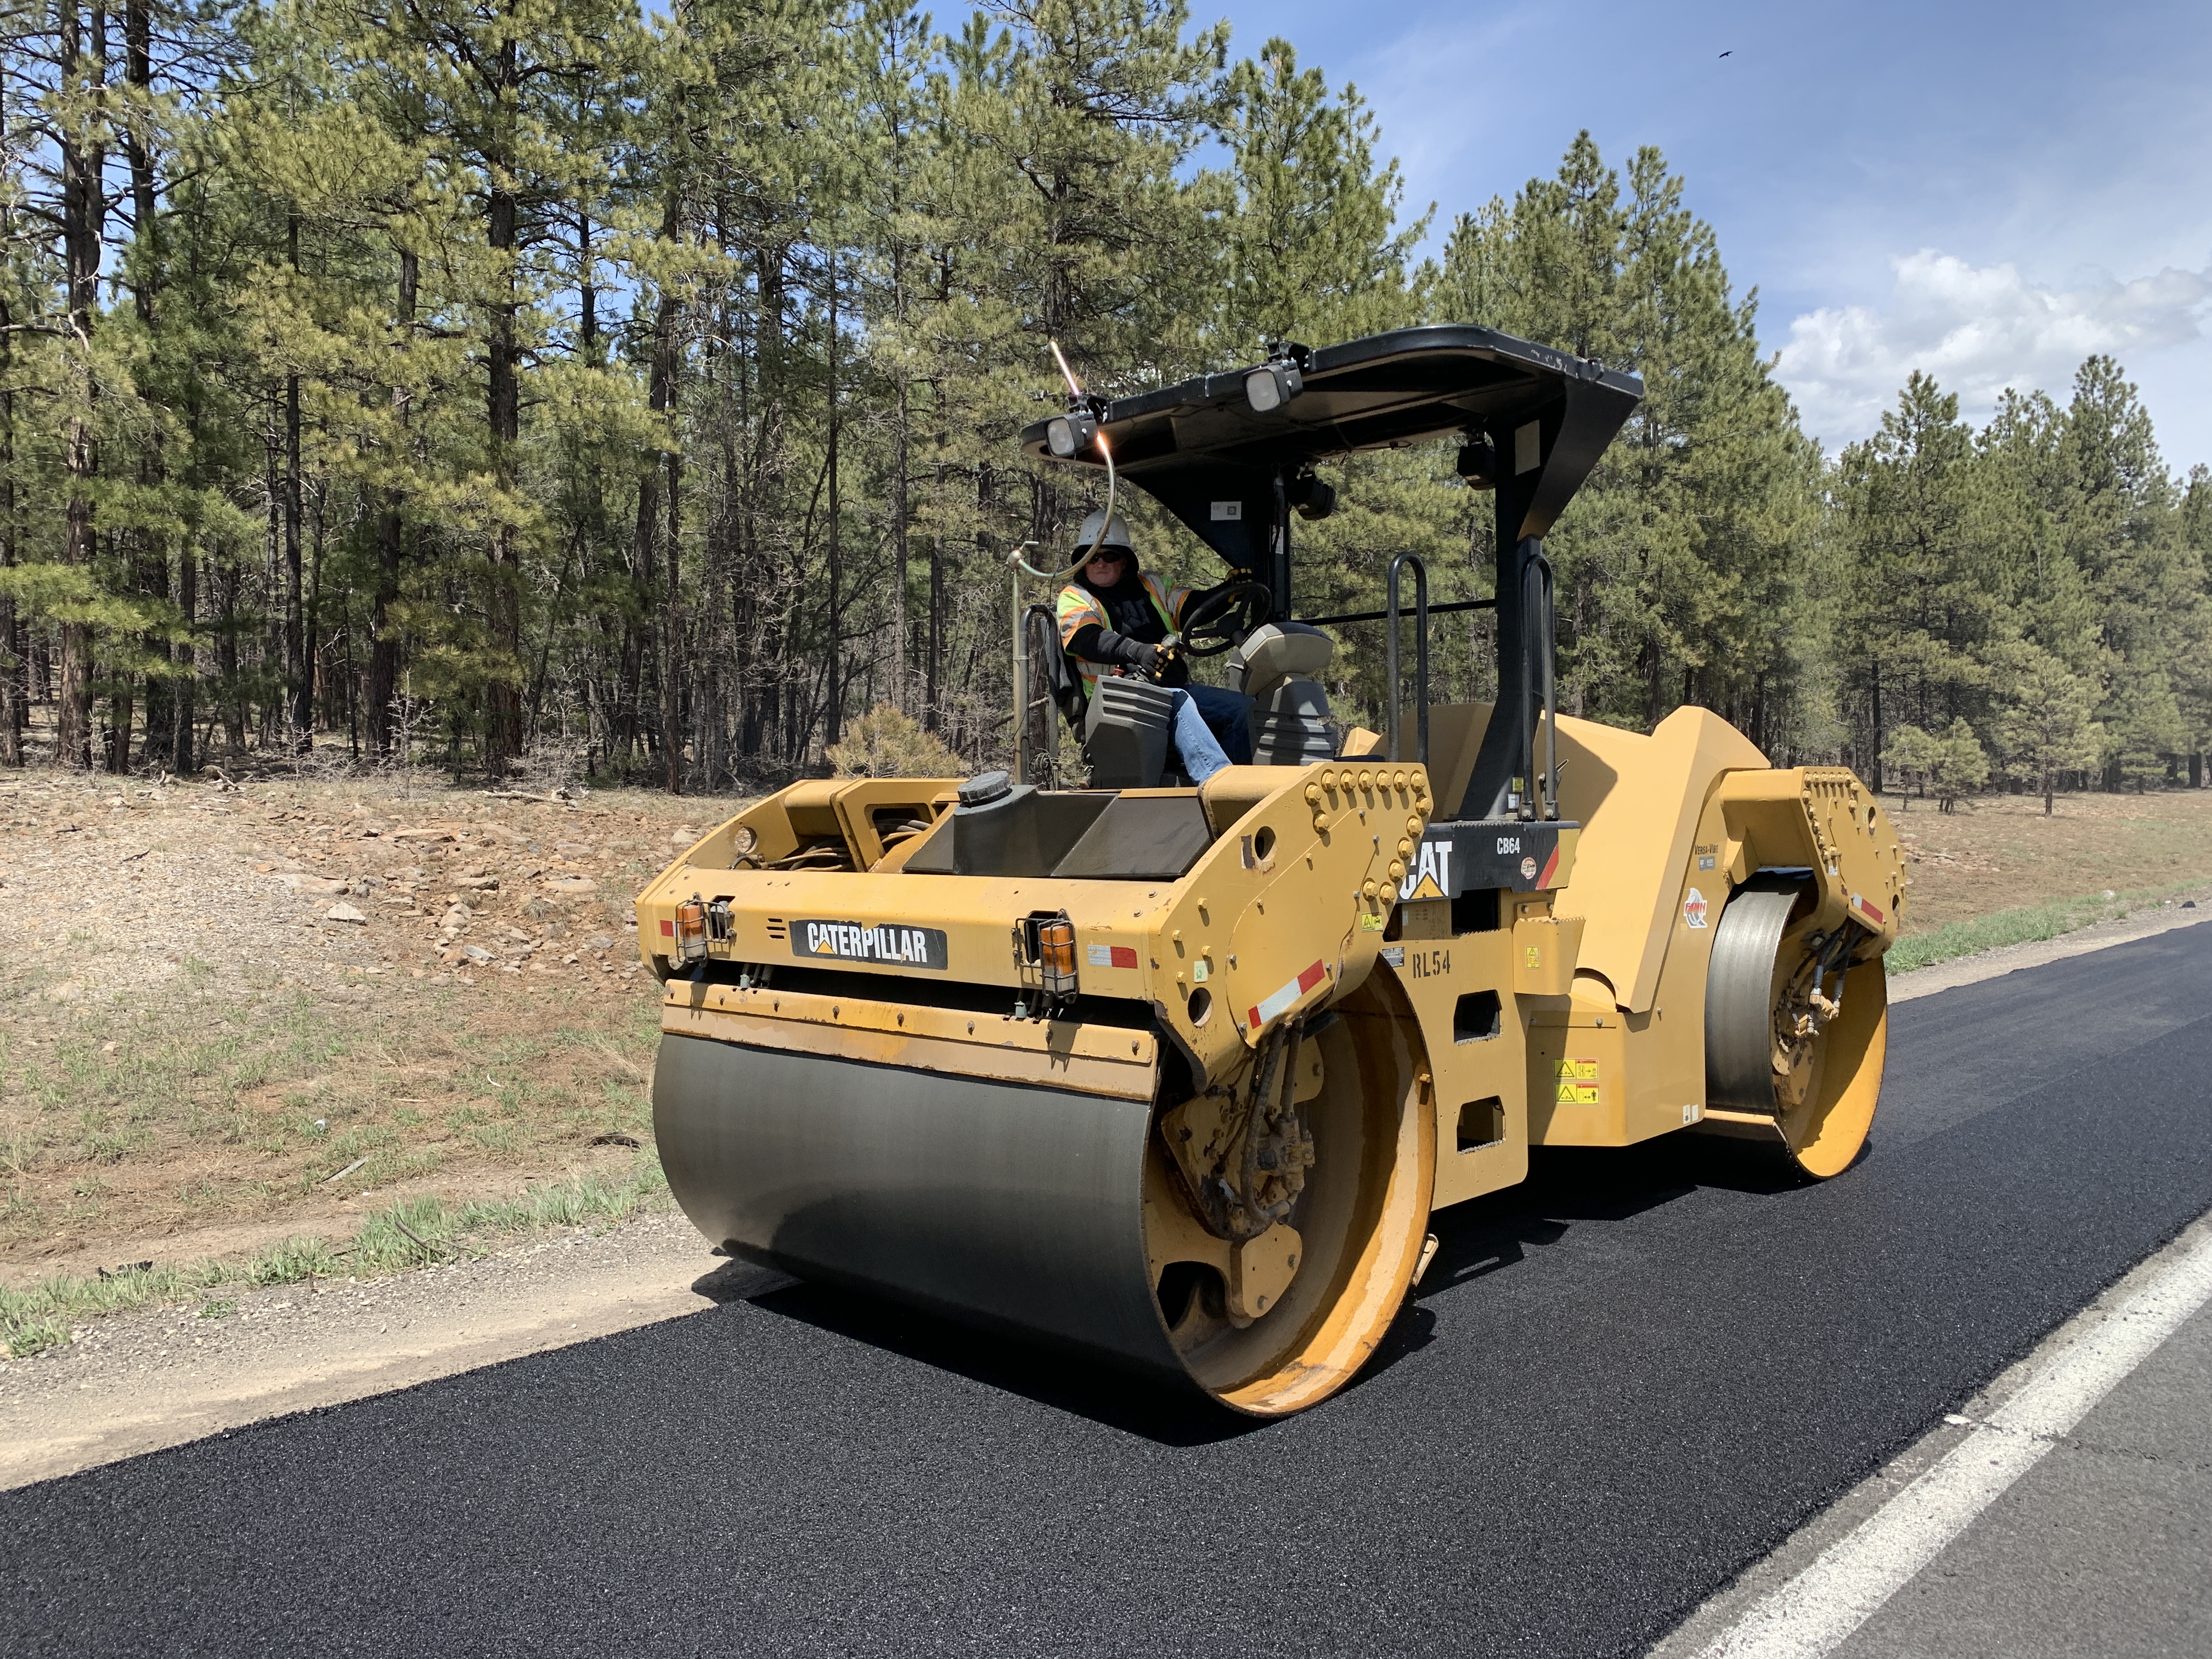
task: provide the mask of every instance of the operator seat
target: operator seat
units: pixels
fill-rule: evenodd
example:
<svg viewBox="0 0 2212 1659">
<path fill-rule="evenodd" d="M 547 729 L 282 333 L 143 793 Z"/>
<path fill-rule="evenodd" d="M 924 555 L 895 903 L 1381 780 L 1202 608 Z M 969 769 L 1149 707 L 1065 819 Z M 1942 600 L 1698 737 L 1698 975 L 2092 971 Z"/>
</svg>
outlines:
<svg viewBox="0 0 2212 1659">
<path fill-rule="evenodd" d="M 1256 628 L 1228 659 L 1228 684 L 1254 699 L 1250 719 L 1254 764 L 1301 765 L 1336 756 L 1340 736 L 1318 676 L 1325 670 L 1334 653 L 1334 641 L 1319 629 L 1291 620 Z"/>
</svg>

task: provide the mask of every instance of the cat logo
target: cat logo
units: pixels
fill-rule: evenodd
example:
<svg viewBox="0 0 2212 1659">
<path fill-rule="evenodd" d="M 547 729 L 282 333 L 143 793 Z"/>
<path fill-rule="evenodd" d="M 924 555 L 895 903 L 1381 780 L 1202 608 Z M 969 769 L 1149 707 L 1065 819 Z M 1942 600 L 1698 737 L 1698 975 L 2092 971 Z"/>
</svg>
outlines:
<svg viewBox="0 0 2212 1659">
<path fill-rule="evenodd" d="M 1449 888 L 1452 843 L 1447 840 L 1425 841 L 1419 847 L 1413 868 L 1401 880 L 1400 896 L 1401 902 L 1443 899 L 1451 896 Z"/>
</svg>

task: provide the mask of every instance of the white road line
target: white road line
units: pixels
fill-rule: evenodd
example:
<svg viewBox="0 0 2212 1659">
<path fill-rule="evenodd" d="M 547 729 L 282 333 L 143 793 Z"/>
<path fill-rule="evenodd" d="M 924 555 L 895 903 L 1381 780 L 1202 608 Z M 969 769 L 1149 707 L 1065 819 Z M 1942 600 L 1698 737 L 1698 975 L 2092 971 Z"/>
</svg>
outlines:
<svg viewBox="0 0 2212 1659">
<path fill-rule="evenodd" d="M 2109 1392 L 2212 1297 L 2212 1237 L 2205 1237 L 2065 1351 L 1948 1453 L 1801 1573 L 1753 1607 L 1734 1628 L 1705 1649 L 1698 1659 L 1819 1659 L 1832 1651 L 2034 1464 Z"/>
</svg>

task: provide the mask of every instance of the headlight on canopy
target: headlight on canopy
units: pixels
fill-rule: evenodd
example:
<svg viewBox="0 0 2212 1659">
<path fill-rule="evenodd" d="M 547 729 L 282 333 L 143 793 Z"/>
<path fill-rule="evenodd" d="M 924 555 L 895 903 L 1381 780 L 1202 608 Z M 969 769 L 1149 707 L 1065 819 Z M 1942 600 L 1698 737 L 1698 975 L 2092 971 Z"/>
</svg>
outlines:
<svg viewBox="0 0 2212 1659">
<path fill-rule="evenodd" d="M 1071 459 L 1092 447 L 1097 430 L 1097 421 L 1087 415 L 1071 414 L 1054 417 L 1048 423 L 1047 441 L 1051 453 L 1061 459 Z"/>
<path fill-rule="evenodd" d="M 1273 411 L 1299 394 L 1303 388 L 1302 372 L 1292 363 L 1279 361 L 1249 370 L 1243 378 L 1247 399 L 1254 411 L 1263 414 Z"/>
</svg>

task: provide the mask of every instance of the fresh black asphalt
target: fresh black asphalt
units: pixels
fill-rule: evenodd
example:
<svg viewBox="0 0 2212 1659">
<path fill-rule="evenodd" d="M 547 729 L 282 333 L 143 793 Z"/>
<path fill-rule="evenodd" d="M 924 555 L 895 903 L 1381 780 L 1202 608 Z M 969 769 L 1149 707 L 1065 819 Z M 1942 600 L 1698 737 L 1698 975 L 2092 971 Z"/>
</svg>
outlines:
<svg viewBox="0 0 2212 1659">
<path fill-rule="evenodd" d="M 1887 1088 L 1869 1156 L 1832 1183 L 1784 1189 L 1715 1172 L 1703 1143 L 1545 1159 L 1527 1187 L 1438 1217 L 1443 1253 L 1389 1345 L 1356 1387 L 1300 1418 L 1256 1426 L 1113 1377 L 1071 1381 L 1062 1361 L 957 1333 L 855 1296 L 794 1285 L 681 1319 L 0 1495 L 0 1626 L 17 1653 L 159 1654 L 1603 1655 L 1636 1653 L 2212 1203 L 2212 927 L 2197 927 L 1907 1003 L 1895 1011 Z"/>
</svg>

